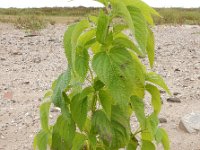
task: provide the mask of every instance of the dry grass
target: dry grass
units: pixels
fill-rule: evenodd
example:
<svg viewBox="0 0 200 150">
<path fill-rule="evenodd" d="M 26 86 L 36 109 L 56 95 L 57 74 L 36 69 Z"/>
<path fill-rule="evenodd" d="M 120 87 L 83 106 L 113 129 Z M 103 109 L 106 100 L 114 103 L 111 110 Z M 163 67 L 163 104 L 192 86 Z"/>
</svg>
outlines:
<svg viewBox="0 0 200 150">
<path fill-rule="evenodd" d="M 0 22 L 14 23 L 18 28 L 21 28 L 33 30 L 37 30 L 45 27 L 48 23 L 52 25 L 59 23 L 70 24 L 74 22 L 76 22 L 85 17 L 89 15 L 97 15 L 99 11 L 99 8 L 87 8 L 83 7 L 69 8 L 59 8 L 55 7 L 57 8 L 40 8 L 18 9 L 14 8 L 6 9 L 0 9 Z M 155 23 L 158 24 L 191 24 L 200 25 L 200 8 L 189 9 L 177 8 L 158 8 L 157 11 L 161 14 L 162 18 L 154 17 Z"/>
</svg>

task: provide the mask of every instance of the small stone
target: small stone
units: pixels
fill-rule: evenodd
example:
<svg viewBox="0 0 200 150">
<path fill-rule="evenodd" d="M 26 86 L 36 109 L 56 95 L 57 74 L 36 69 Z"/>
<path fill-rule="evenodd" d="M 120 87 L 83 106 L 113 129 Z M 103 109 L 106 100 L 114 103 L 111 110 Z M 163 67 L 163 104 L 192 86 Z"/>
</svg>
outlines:
<svg viewBox="0 0 200 150">
<path fill-rule="evenodd" d="M 49 111 L 54 112 L 60 112 L 61 111 L 60 108 L 54 107 L 56 108 L 53 108 Z"/>
<path fill-rule="evenodd" d="M 25 82 L 22 83 L 26 85 L 27 85 L 31 82 L 27 81 Z"/>
<path fill-rule="evenodd" d="M 193 113 L 195 112 L 188 114 L 181 118 L 181 120 L 179 124 L 180 129 L 181 129 L 186 132 L 191 133 L 196 133 L 200 131 L 200 115 L 199 111 L 198 113 Z"/>
<path fill-rule="evenodd" d="M 12 55 L 22 55 L 22 53 L 20 52 L 13 52 Z"/>
<path fill-rule="evenodd" d="M 161 95 L 162 94 L 166 93 L 166 91 L 162 90 L 160 90 Z"/>
<path fill-rule="evenodd" d="M 41 62 L 41 58 L 39 57 L 37 57 L 33 59 L 33 62 L 36 63 L 40 63 Z"/>
<path fill-rule="evenodd" d="M 167 123 L 167 119 L 165 118 L 159 118 L 159 122 L 162 123 Z"/>
<path fill-rule="evenodd" d="M 173 71 L 177 72 L 180 71 L 180 70 L 181 69 L 177 68 Z"/>
<path fill-rule="evenodd" d="M 1 61 L 5 61 L 7 59 L 3 58 L 0 58 Z"/>
<path fill-rule="evenodd" d="M 3 98 L 7 100 L 12 100 L 13 96 L 13 93 L 11 91 L 7 91 L 6 94 L 5 92 Z"/>
<path fill-rule="evenodd" d="M 158 50 L 162 49 L 160 48 L 162 47 L 158 46 Z"/>
<path fill-rule="evenodd" d="M 167 101 L 170 102 L 177 103 L 181 103 L 181 100 L 179 98 L 173 97 L 175 98 L 168 98 Z"/>
<path fill-rule="evenodd" d="M 176 96 L 181 94 L 182 93 L 176 92 L 174 92 L 173 95 Z"/>
</svg>

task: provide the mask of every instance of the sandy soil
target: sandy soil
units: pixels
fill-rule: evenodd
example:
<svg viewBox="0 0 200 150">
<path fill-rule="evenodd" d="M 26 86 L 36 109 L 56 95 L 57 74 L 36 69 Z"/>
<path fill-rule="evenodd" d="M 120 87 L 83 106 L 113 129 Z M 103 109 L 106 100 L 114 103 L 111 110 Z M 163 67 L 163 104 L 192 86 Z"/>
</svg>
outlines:
<svg viewBox="0 0 200 150">
<path fill-rule="evenodd" d="M 23 31 L 16 29 L 11 25 L 5 24 L 0 24 L 0 150 L 31 150 L 33 138 L 35 134 L 40 128 L 39 119 L 39 106 L 41 103 L 41 99 L 45 91 L 50 87 L 51 83 L 62 71 L 66 69 L 66 61 L 63 52 L 62 42 L 63 34 L 66 28 L 64 25 L 49 26 L 48 28 L 41 31 L 38 36 L 32 37 L 23 37 L 27 34 Z M 158 26 L 155 28 L 156 44 L 156 58 L 155 71 L 162 75 L 166 81 L 172 93 L 178 94 L 176 97 L 180 98 L 181 103 L 170 103 L 165 100 L 170 97 L 166 93 L 162 93 L 163 105 L 163 109 L 160 116 L 167 119 L 167 123 L 160 124 L 168 131 L 170 137 L 172 150 L 200 150 L 200 133 L 190 134 L 180 130 L 178 126 L 181 117 L 188 113 L 200 111 L 200 26 Z M 51 116 L 52 118 L 57 114 L 52 111 Z"/>
</svg>

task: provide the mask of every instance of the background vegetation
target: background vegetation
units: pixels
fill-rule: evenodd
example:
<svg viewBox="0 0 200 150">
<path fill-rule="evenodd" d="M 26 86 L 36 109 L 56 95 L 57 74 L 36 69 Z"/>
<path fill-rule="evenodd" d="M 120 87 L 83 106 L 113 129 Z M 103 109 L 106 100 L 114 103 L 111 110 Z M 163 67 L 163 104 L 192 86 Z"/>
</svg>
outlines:
<svg viewBox="0 0 200 150">
<path fill-rule="evenodd" d="M 99 12 L 99 8 L 91 8 L 93 7 L 87 8 L 83 7 L 65 8 L 56 7 L 54 8 L 34 8 L 20 9 L 14 8 L 4 9 L 0 8 L 0 22 L 13 23 L 19 28 L 31 29 L 35 30 L 36 29 L 40 29 L 44 27 L 49 23 L 53 25 L 57 23 L 63 23 L 70 24 L 70 23 L 79 21 L 80 19 L 89 15 L 94 15 L 98 13 Z M 179 24 L 200 25 L 200 8 L 184 9 L 186 8 L 157 8 L 156 10 L 161 14 L 162 18 L 155 17 L 154 19 L 156 24 L 160 25 L 161 24 Z"/>
</svg>

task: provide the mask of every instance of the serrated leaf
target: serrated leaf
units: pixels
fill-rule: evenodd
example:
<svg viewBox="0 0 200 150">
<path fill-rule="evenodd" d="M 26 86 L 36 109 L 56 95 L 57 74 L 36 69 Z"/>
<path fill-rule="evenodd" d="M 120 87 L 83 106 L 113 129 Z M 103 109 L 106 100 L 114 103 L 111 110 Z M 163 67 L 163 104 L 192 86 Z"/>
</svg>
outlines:
<svg viewBox="0 0 200 150">
<path fill-rule="evenodd" d="M 111 108 L 113 101 L 112 97 L 110 96 L 108 92 L 104 90 L 100 90 L 99 92 L 99 96 L 100 102 L 103 108 L 106 113 L 107 117 L 110 118 L 111 116 Z"/>
<path fill-rule="evenodd" d="M 170 150 L 170 145 L 169 138 L 167 133 L 163 128 L 159 128 L 160 132 L 161 130 L 162 136 L 162 140 L 161 141 L 164 148 L 164 150 Z"/>
<path fill-rule="evenodd" d="M 147 52 L 150 65 L 151 68 L 153 68 L 155 56 L 155 50 L 154 35 L 153 33 L 149 28 L 148 33 L 147 45 L 146 50 Z"/>
<path fill-rule="evenodd" d="M 64 35 L 64 43 L 65 53 L 68 63 L 69 66 L 73 65 L 72 64 L 72 49 L 71 38 L 76 25 L 77 24 L 72 24 L 74 25 L 70 25 Z"/>
<path fill-rule="evenodd" d="M 153 141 L 155 138 L 158 127 L 159 120 L 158 119 L 157 115 L 154 113 L 151 114 L 151 115 L 146 118 L 144 126 L 142 129 L 143 130 L 141 134 L 142 136 L 142 140 L 151 141 Z"/>
<path fill-rule="evenodd" d="M 135 113 L 136 116 L 141 126 L 143 126 L 145 123 L 146 118 L 145 115 L 144 104 L 143 100 L 139 98 L 136 96 L 131 96 L 131 102 L 130 100 L 132 108 Z"/>
<path fill-rule="evenodd" d="M 156 132 L 155 139 L 158 144 L 160 143 L 163 137 L 162 133 L 159 127 L 158 130 Z"/>
<path fill-rule="evenodd" d="M 129 119 L 130 119 L 127 115 L 127 113 L 120 109 L 120 107 L 116 105 L 115 104 L 112 108 L 111 119 L 112 134 L 112 138 L 111 149 L 117 149 L 125 147 L 128 143 L 130 138 L 130 124 Z"/>
<path fill-rule="evenodd" d="M 113 41 L 113 45 L 121 47 L 124 47 L 132 50 L 140 56 L 144 56 L 144 53 L 140 51 L 137 47 L 126 35 L 122 34 L 118 35 Z"/>
<path fill-rule="evenodd" d="M 170 96 L 171 94 L 169 90 L 162 77 L 159 75 L 153 72 L 148 72 L 150 73 L 146 73 L 146 79 L 145 77 L 146 81 L 148 81 L 154 84 L 159 86 L 165 90 Z"/>
<path fill-rule="evenodd" d="M 49 129 L 49 124 L 48 126 L 49 120 L 49 111 L 51 103 L 52 102 L 47 102 L 43 103 L 40 107 L 40 117 L 41 125 L 43 130 L 48 131 Z"/>
<path fill-rule="evenodd" d="M 152 98 L 151 97 L 151 102 L 154 109 L 155 114 L 157 114 L 158 115 L 161 109 L 161 104 L 162 106 L 160 96 L 160 91 L 157 89 L 158 88 L 150 84 L 147 84 L 145 87 L 148 92 L 150 93 Z"/>
<path fill-rule="evenodd" d="M 105 113 L 101 110 L 96 110 L 98 111 L 95 111 L 92 117 L 92 133 L 97 134 L 101 135 L 100 136 L 100 139 L 105 143 L 103 144 L 109 145 L 111 143 L 112 139 L 111 123 Z"/>
<path fill-rule="evenodd" d="M 71 116 L 65 117 L 67 116 L 62 115 L 60 116 L 59 116 L 57 120 L 55 125 L 53 127 L 52 140 L 52 144 L 51 149 L 54 150 L 70 150 L 72 146 L 73 138 L 74 140 L 75 132 L 76 128 L 74 122 L 71 118 Z"/>
<path fill-rule="evenodd" d="M 92 30 L 87 31 L 81 35 L 78 39 L 77 44 L 79 47 L 83 47 L 84 48 L 88 42 L 92 40 L 95 36 L 96 34 L 96 30 L 94 29 L 90 29 Z"/>
<path fill-rule="evenodd" d="M 76 72 L 82 80 L 84 80 L 87 74 L 89 66 L 89 55 L 87 49 L 80 47 L 79 46 L 76 50 L 75 64 L 75 68 Z"/>
<path fill-rule="evenodd" d="M 120 33 L 122 32 L 120 31 L 122 31 L 128 28 L 129 27 L 125 24 L 114 24 L 113 27 L 113 35 L 115 36 Z"/>
<path fill-rule="evenodd" d="M 73 71 L 74 71 L 75 67 L 76 69 L 75 64 L 76 56 L 76 52 L 78 41 L 78 40 L 80 36 L 83 32 L 85 30 L 90 27 L 89 21 L 87 20 L 83 20 L 76 24 L 75 28 L 74 26 L 73 34 L 71 36 L 71 40 L 72 50 L 71 55 L 72 65 Z M 72 72 L 74 73 L 76 72 L 74 72 Z"/>
<path fill-rule="evenodd" d="M 47 131 L 43 130 L 42 130 L 35 136 L 33 145 L 34 149 L 34 150 L 38 149 L 39 150 L 46 150 L 47 149 L 48 141 L 49 133 Z"/>
<path fill-rule="evenodd" d="M 143 18 L 143 15 L 140 10 L 136 7 L 130 6 L 126 7 L 128 8 L 130 14 L 133 21 L 134 27 L 134 32 L 135 38 L 137 41 L 144 55 L 146 52 L 147 37 L 148 33 L 147 26 L 144 16 Z"/>
<path fill-rule="evenodd" d="M 88 104 L 87 96 L 83 97 L 82 98 L 81 94 L 76 94 L 78 95 L 75 95 L 72 99 L 70 107 L 71 111 L 72 117 L 77 124 L 80 130 L 82 130 L 85 124 L 87 116 L 87 112 Z"/>
<path fill-rule="evenodd" d="M 128 26 L 134 34 L 134 26 L 133 21 L 129 12 L 126 6 L 123 1 L 119 0 L 110 0 L 111 6 L 112 4 L 113 14 L 117 15 L 115 16 L 119 16 L 123 17 L 126 22 L 127 22 Z"/>
<path fill-rule="evenodd" d="M 141 0 L 123 0 L 123 1 L 126 5 L 127 6 L 134 6 L 140 9 L 148 23 L 152 25 L 154 24 L 152 17 L 152 13 L 154 15 L 160 16 L 154 9 L 149 6 L 144 2 Z"/>
<path fill-rule="evenodd" d="M 104 44 L 105 44 L 107 35 L 108 34 L 109 18 L 103 11 L 104 10 L 101 10 L 99 15 L 97 29 L 96 34 L 96 38 L 99 43 Z"/>
<path fill-rule="evenodd" d="M 71 77 L 71 73 L 70 70 L 68 70 L 66 71 L 60 75 L 55 83 L 55 86 L 53 90 L 52 100 L 55 106 L 57 107 L 61 107 L 62 101 L 62 93 L 68 85 L 70 81 Z"/>
<path fill-rule="evenodd" d="M 154 144 L 152 142 L 143 140 L 142 143 L 142 145 L 141 150 L 156 150 L 156 148 Z"/>
<path fill-rule="evenodd" d="M 144 93 L 143 87 L 144 89 L 143 76 L 142 67 L 137 63 L 126 49 L 120 48 L 113 48 L 108 52 L 100 52 L 95 55 L 93 59 L 92 64 L 94 70 L 100 80 L 103 81 L 108 88 L 111 93 L 112 96 L 117 103 L 121 104 L 121 106 L 126 105 L 129 100 L 131 95 L 137 95 L 141 98 L 144 94 L 143 91 Z"/>
<path fill-rule="evenodd" d="M 77 132 L 73 141 L 73 145 L 72 150 L 81 150 L 83 148 L 85 140 L 87 139 L 85 135 L 78 133 Z"/>
</svg>

